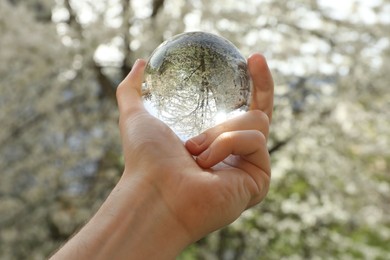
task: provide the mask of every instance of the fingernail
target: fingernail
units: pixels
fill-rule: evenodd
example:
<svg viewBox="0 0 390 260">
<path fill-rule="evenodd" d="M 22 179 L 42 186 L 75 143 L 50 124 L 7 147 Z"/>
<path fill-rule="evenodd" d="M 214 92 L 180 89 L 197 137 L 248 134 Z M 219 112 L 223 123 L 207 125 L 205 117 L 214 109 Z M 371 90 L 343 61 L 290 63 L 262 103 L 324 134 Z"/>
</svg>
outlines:
<svg viewBox="0 0 390 260">
<path fill-rule="evenodd" d="M 206 134 L 203 133 L 199 135 L 190 139 L 190 141 L 194 143 L 199 146 L 206 140 Z"/>
<path fill-rule="evenodd" d="M 140 66 L 142 63 L 143 65 L 146 64 L 146 61 L 143 59 L 140 58 L 138 59 L 134 62 L 134 66 Z"/>
<path fill-rule="evenodd" d="M 206 150 L 198 156 L 198 160 L 199 159 L 203 161 L 206 161 L 208 158 L 210 154 L 210 149 L 208 149 Z"/>
</svg>

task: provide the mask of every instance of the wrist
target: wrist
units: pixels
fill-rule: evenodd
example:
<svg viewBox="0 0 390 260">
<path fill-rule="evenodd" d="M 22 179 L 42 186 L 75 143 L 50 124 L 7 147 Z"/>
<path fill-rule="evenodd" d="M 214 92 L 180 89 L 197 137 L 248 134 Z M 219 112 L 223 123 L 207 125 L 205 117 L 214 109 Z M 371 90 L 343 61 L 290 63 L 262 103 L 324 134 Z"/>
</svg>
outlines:
<svg viewBox="0 0 390 260">
<path fill-rule="evenodd" d="M 185 230 L 180 224 L 165 203 L 158 189 L 151 184 L 141 179 L 141 175 L 133 174 L 124 174 L 112 192 L 95 215 L 85 227 L 52 258 L 59 259 L 174 259 L 186 246 L 192 242 Z"/>
<path fill-rule="evenodd" d="M 139 175 L 124 174 L 113 193 L 115 193 L 115 200 L 119 201 L 118 206 L 118 220 L 114 221 L 113 227 L 111 228 L 123 233 L 123 238 L 118 237 L 123 244 L 128 243 L 124 247 L 127 252 L 132 252 L 137 259 L 173 259 L 191 242 L 188 235 L 171 211 L 165 202 L 158 188 L 154 185 L 140 178 L 141 174 Z M 114 244 L 121 243 L 118 241 L 114 241 Z M 124 256 L 129 257 L 129 255 Z"/>
</svg>

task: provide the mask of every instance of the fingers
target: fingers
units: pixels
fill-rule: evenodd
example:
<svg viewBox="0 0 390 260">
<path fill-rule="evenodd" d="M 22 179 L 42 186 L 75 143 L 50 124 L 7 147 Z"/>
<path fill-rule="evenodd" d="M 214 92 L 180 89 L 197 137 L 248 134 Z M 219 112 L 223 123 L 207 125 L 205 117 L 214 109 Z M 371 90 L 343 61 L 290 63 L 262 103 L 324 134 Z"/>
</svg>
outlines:
<svg viewBox="0 0 390 260">
<path fill-rule="evenodd" d="M 217 137 L 226 132 L 238 131 L 245 130 L 254 130 L 259 131 L 267 138 L 269 130 L 269 120 L 266 114 L 259 110 L 253 110 L 236 117 L 207 130 L 198 136 L 190 139 L 186 143 L 186 147 L 189 152 L 193 155 L 198 155 L 207 149 L 214 141 Z"/>
<path fill-rule="evenodd" d="M 270 173 L 270 165 L 268 152 L 266 148 L 266 138 L 260 131 L 254 130 L 242 131 L 226 132 L 217 137 L 211 145 L 197 157 L 198 165 L 204 168 L 210 168 L 218 163 L 222 161 L 230 155 L 238 155 L 246 161 L 258 168 L 260 168 L 269 175 Z M 231 161 L 227 164 L 234 164 L 237 162 Z M 235 167 L 240 165 L 231 165 Z M 252 171 L 249 169 L 243 169 L 246 170 Z"/>
<path fill-rule="evenodd" d="M 134 65 L 131 71 L 123 81 L 118 86 L 116 94 L 118 103 L 119 110 L 121 114 L 139 109 L 143 109 L 143 105 L 141 97 L 141 89 L 143 78 L 143 74 L 146 62 L 143 60 L 137 60 Z"/>
<path fill-rule="evenodd" d="M 261 110 L 268 115 L 270 123 L 272 118 L 274 86 L 273 79 L 264 56 L 258 54 L 254 54 L 248 58 L 248 64 L 249 72 L 251 76 L 253 82 L 252 97 L 250 110 Z"/>
<path fill-rule="evenodd" d="M 204 151 L 198 156 L 196 160 L 199 166 L 203 168 L 208 169 L 222 161 L 229 166 L 243 170 L 250 178 L 244 178 L 247 180 L 246 185 L 251 195 L 251 199 L 248 203 L 247 208 L 257 204 L 264 198 L 269 188 L 271 172 L 270 160 L 265 137 L 261 132 L 254 130 L 242 131 L 226 132 L 222 134 Z"/>
</svg>

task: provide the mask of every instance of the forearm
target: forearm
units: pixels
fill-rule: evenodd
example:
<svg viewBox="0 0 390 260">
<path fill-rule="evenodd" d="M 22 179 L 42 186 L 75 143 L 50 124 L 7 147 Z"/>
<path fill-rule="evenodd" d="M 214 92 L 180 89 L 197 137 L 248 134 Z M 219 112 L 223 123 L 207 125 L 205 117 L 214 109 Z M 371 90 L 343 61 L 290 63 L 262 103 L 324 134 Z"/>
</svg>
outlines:
<svg viewBox="0 0 390 260">
<path fill-rule="evenodd" d="M 52 259 L 174 259 L 189 242 L 189 240 L 181 226 L 176 222 L 168 208 L 164 203 L 158 190 L 153 187 L 149 184 L 142 181 L 136 176 L 124 175 L 96 214 L 79 233 L 74 236 L 71 240 L 52 257 Z"/>
</svg>

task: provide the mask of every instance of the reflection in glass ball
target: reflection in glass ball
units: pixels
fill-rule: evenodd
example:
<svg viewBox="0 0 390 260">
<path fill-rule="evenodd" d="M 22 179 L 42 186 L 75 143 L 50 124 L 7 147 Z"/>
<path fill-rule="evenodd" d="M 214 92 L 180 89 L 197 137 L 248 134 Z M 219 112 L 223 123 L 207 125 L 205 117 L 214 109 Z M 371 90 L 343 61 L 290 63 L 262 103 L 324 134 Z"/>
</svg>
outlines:
<svg viewBox="0 0 390 260">
<path fill-rule="evenodd" d="M 152 54 L 145 69 L 145 83 L 143 87 L 144 104 L 148 111 L 171 127 L 180 138 L 184 140 L 196 135 L 222 121 L 236 114 L 246 111 L 249 105 L 251 82 L 247 68 L 246 60 L 232 43 L 222 37 L 202 32 L 191 32 L 177 35 L 161 44 Z"/>
</svg>

